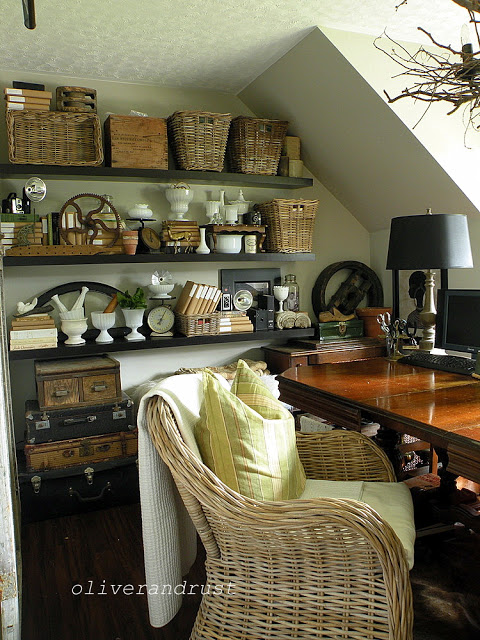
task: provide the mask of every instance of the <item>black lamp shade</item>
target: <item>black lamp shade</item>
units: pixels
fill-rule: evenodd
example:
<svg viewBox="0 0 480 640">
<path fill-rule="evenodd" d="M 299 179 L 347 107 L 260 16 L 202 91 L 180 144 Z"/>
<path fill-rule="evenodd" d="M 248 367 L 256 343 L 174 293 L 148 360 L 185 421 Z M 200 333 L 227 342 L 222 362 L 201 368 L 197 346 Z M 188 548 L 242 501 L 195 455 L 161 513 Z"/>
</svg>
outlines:
<svg viewBox="0 0 480 640">
<path fill-rule="evenodd" d="M 424 215 L 405 216 L 393 218 L 391 222 L 390 237 L 386 268 L 394 270 L 469 268 L 473 267 L 473 263 L 467 221 L 467 216 L 460 214 L 428 214 Z"/>
</svg>

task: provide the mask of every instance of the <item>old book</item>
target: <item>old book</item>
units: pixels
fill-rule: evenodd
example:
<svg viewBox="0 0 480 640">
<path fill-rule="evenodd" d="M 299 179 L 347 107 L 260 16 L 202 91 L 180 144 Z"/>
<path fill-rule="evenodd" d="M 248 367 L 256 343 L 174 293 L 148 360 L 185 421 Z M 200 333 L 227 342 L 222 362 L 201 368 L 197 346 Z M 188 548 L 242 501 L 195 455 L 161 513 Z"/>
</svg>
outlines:
<svg viewBox="0 0 480 640">
<path fill-rule="evenodd" d="M 58 334 L 57 328 L 43 328 L 41 329 L 28 329 L 12 331 L 10 334 L 10 340 L 35 339 L 56 338 Z"/>
<path fill-rule="evenodd" d="M 30 322 L 34 320 L 37 321 L 46 320 L 44 321 L 49 320 L 49 321 L 53 318 L 47 313 L 39 313 L 35 314 L 30 314 L 26 316 L 15 317 L 12 321 L 17 323 L 24 322 Z"/>
<path fill-rule="evenodd" d="M 48 91 L 40 91 L 28 89 L 15 88 L 11 87 L 4 88 L 5 95 L 10 95 L 30 97 L 45 98 L 52 99 L 52 92 Z"/>
<path fill-rule="evenodd" d="M 51 340 L 33 341 L 15 341 L 10 343 L 10 351 L 29 350 L 33 350 L 47 348 L 56 348 L 58 345 L 57 340 Z"/>
<path fill-rule="evenodd" d="M 188 306 L 185 311 L 185 315 L 196 315 L 203 299 L 207 288 L 207 285 L 202 284 L 198 284 L 197 289 Z"/>
<path fill-rule="evenodd" d="M 55 328 L 55 323 L 52 318 L 52 323 L 25 323 L 18 325 L 19 324 L 13 325 L 12 323 L 11 330 L 13 332 L 17 332 L 27 330 L 38 329 Z"/>
<path fill-rule="evenodd" d="M 184 314 L 192 296 L 193 296 L 197 288 L 197 283 L 192 281 L 188 280 L 184 286 L 181 292 L 176 304 L 175 309 L 178 313 Z"/>
<path fill-rule="evenodd" d="M 9 110 L 30 110 L 49 111 L 51 107 L 47 104 L 28 103 L 21 103 L 6 101 L 6 108 Z"/>
<path fill-rule="evenodd" d="M 30 97 L 10 95 L 10 96 L 5 95 L 5 100 L 8 100 L 10 102 L 30 104 L 39 104 L 43 105 L 50 106 L 50 98 L 34 97 Z"/>
<path fill-rule="evenodd" d="M 219 332 L 222 333 L 242 333 L 253 332 L 253 324 L 250 323 L 250 325 L 237 325 L 239 326 L 231 325 L 233 326 L 224 325 L 219 327 Z"/>
</svg>

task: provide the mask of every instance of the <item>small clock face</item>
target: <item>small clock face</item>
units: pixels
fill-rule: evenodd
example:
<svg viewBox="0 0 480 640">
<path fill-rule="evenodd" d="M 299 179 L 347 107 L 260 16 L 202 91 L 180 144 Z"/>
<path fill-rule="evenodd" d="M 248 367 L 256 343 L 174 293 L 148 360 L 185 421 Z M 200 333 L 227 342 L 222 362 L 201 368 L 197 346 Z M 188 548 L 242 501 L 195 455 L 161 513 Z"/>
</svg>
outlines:
<svg viewBox="0 0 480 640">
<path fill-rule="evenodd" d="M 151 310 L 148 315 L 147 320 L 148 325 L 155 333 L 163 333 L 169 331 L 173 327 L 175 318 L 173 311 L 168 306 L 160 306 Z"/>
<path fill-rule="evenodd" d="M 146 247 L 150 250 L 156 250 L 160 249 L 161 241 L 159 236 L 153 229 L 148 227 L 143 227 L 145 228 L 139 229 L 139 235 L 142 241 Z"/>
</svg>

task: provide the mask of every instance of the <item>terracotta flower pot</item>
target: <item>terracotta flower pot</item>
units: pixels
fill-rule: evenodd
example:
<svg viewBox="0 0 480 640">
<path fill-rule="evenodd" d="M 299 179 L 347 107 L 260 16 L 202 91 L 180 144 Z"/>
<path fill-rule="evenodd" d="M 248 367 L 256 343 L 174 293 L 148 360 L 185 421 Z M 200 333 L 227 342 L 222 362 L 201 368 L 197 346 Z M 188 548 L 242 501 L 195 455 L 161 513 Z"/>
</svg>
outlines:
<svg viewBox="0 0 480 640">
<path fill-rule="evenodd" d="M 122 234 L 124 249 L 125 253 L 129 255 L 135 255 L 138 243 L 138 230 L 124 230 Z"/>
</svg>

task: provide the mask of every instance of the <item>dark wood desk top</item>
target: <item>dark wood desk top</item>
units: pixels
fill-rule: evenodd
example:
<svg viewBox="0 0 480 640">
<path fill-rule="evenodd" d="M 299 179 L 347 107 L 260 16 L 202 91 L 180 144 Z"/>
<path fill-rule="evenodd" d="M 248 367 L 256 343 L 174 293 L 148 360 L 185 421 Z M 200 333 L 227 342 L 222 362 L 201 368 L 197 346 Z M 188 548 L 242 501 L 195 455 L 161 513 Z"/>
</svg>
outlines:
<svg viewBox="0 0 480 640">
<path fill-rule="evenodd" d="M 296 367 L 286 371 L 278 377 L 281 398 L 294 406 L 331 419 L 344 426 L 358 428 L 361 416 L 368 416 L 386 426 L 413 435 L 445 449 L 451 454 L 452 461 L 462 458 L 466 460 L 475 459 L 479 469 L 471 479 L 480 478 L 480 380 L 468 376 L 410 366 L 377 358 L 361 361 Z M 462 475 L 472 477 L 466 474 L 462 464 Z"/>
</svg>

